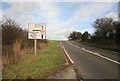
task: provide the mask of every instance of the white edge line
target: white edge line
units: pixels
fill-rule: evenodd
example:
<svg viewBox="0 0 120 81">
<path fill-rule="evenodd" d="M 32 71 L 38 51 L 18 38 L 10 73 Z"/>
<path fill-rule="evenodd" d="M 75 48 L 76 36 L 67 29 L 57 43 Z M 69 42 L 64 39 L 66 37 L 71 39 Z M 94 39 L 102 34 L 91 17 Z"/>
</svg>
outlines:
<svg viewBox="0 0 120 81">
<path fill-rule="evenodd" d="M 61 45 L 67 57 L 68 57 L 72 64 L 74 64 L 74 62 L 68 54 L 63 45 L 62 46 L 62 42 Z"/>
<path fill-rule="evenodd" d="M 64 55 L 66 63 L 65 64 L 65 65 L 69 65 L 68 61 L 65 55 Z M 62 44 L 60 40 L 60 45 L 64 51 Z"/>
<path fill-rule="evenodd" d="M 120 62 L 116 61 L 107 57 L 100 55 L 99 53 L 94 53 L 94 52 L 85 49 L 85 48 L 81 48 L 83 50 L 92 54 L 98 56 L 105 59 L 111 61 L 111 62 L 117 63 L 117 64 L 120 64 Z M 78 46 L 74 45 L 69 42 L 68 43 L 78 48 Z M 80 48 L 80 47 L 79 47 Z"/>
</svg>

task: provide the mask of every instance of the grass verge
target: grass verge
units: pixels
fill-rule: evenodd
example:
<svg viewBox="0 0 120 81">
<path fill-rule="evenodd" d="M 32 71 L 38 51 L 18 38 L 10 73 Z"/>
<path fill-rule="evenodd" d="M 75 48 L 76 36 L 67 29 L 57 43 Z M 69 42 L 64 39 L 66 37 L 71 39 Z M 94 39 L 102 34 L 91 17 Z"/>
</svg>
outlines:
<svg viewBox="0 0 120 81">
<path fill-rule="evenodd" d="M 110 45 L 104 45 L 92 44 L 86 43 L 82 43 L 82 44 L 91 46 L 103 49 L 116 52 L 120 53 L 120 48 L 116 46 Z"/>
<path fill-rule="evenodd" d="M 10 65 L 3 69 L 2 75 L 3 79 L 25 79 L 32 78 L 34 79 L 39 78 L 39 79 L 49 75 L 56 71 L 63 66 L 61 65 L 65 63 L 64 52 L 61 46 L 60 46 L 58 41 L 50 41 L 49 40 L 48 45 L 45 49 L 41 50 L 39 50 L 37 51 L 37 55 L 31 54 L 27 54 L 27 57 L 23 60 L 15 64 L 11 65 Z"/>
<path fill-rule="evenodd" d="M 99 48 L 107 50 L 116 52 L 120 53 L 120 47 L 114 46 L 112 44 L 110 45 L 102 45 L 93 43 L 81 42 L 73 41 L 69 41 L 72 43 L 77 42 L 75 43 L 80 43 L 81 44 L 90 46 Z"/>
</svg>

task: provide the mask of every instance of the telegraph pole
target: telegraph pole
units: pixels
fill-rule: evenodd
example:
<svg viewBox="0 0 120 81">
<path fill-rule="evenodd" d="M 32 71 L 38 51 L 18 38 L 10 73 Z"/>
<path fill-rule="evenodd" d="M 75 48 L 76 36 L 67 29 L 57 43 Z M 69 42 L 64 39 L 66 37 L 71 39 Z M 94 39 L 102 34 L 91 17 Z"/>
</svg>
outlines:
<svg viewBox="0 0 120 81">
<path fill-rule="evenodd" d="M 115 47 L 115 36 L 116 32 L 113 21 L 111 24 L 112 28 L 113 36 L 113 47 Z"/>
<path fill-rule="evenodd" d="M 113 33 L 113 46 L 115 46 L 115 36 L 116 30 L 114 28 Z"/>
</svg>

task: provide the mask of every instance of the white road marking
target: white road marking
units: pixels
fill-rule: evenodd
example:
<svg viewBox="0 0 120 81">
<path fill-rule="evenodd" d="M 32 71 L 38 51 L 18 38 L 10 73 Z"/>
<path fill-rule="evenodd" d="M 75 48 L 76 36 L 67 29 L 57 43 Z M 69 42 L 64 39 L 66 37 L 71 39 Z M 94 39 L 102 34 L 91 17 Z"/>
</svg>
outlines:
<svg viewBox="0 0 120 81">
<path fill-rule="evenodd" d="M 81 48 L 69 42 L 66 42 L 69 44 L 78 48 Z"/>
<path fill-rule="evenodd" d="M 67 57 L 68 57 L 72 64 L 74 64 L 74 62 L 69 55 L 62 44 L 61 42 L 61 45 Z"/>
<path fill-rule="evenodd" d="M 68 44 L 73 45 L 72 43 L 68 42 L 67 41 Z"/>
<path fill-rule="evenodd" d="M 110 61 L 116 63 L 116 64 L 120 64 L 120 62 L 114 60 L 110 58 L 104 56 L 98 53 L 93 52 L 84 48 L 81 48 L 83 50 L 92 54 L 100 57 Z M 80 48 L 80 47 L 77 46 L 72 44 L 69 42 L 67 43 L 71 45 L 72 45 L 78 48 Z"/>
</svg>

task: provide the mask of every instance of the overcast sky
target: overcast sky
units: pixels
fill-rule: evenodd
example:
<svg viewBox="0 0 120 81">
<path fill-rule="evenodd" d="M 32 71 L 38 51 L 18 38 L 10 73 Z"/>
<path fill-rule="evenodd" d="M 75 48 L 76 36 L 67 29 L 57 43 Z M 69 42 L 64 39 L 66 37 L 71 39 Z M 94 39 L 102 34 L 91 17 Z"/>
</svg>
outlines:
<svg viewBox="0 0 120 81">
<path fill-rule="evenodd" d="M 94 31 L 94 29 L 92 25 L 94 21 L 98 18 L 105 17 L 110 17 L 114 19 L 115 21 L 118 20 L 118 2 L 81 2 L 53 2 L 55 1 L 47 2 L 10 2 L 6 1 L 1 3 L 0 4 L 2 4 L 2 8 L 0 11 L 0 15 L 2 14 L 2 17 L 5 17 L 10 18 L 14 20 L 24 29 L 28 29 L 28 23 L 46 23 L 47 33 L 47 39 L 65 40 L 66 40 L 66 36 L 67 36 L 73 31 L 78 31 L 83 33 L 83 32 L 87 31 L 92 34 Z M 0 19 L 2 19 L 1 16 L 0 17 Z"/>
</svg>

